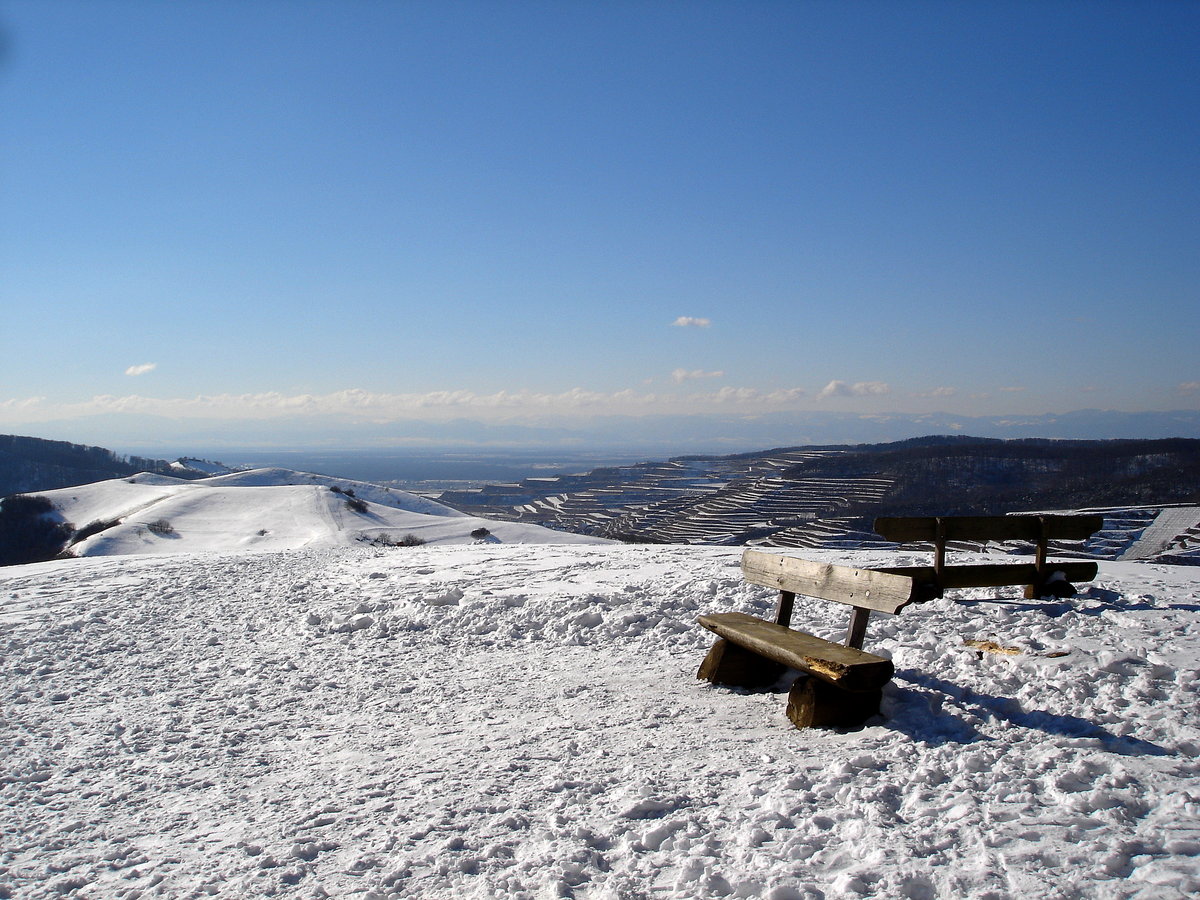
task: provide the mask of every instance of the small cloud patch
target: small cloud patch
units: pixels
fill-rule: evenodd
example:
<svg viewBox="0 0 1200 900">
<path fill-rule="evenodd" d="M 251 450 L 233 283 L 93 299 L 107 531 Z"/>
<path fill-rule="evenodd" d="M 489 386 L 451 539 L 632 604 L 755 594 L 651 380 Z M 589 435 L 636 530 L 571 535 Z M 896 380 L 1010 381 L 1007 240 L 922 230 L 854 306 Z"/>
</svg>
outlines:
<svg viewBox="0 0 1200 900">
<path fill-rule="evenodd" d="M 887 383 L 874 381 L 870 382 L 859 382 L 851 384 L 840 380 L 833 380 L 828 383 L 817 396 L 818 400 L 840 397 L 856 397 L 889 394 L 891 389 Z"/>
<path fill-rule="evenodd" d="M 681 327 L 686 328 L 691 327 L 708 328 L 711 324 L 711 320 L 707 318 L 686 316 L 680 316 L 671 324 L 675 327 Z"/>
<path fill-rule="evenodd" d="M 145 363 L 143 364 L 130 366 L 125 370 L 125 374 L 129 376 L 138 376 L 146 374 L 156 369 L 157 363 Z"/>
<path fill-rule="evenodd" d="M 23 410 L 32 408 L 41 404 L 46 397 L 36 396 L 27 398 L 13 398 L 0 401 L 0 410 Z"/>
<path fill-rule="evenodd" d="M 671 378 L 674 383 L 679 384 L 689 380 L 719 377 L 723 376 L 724 372 L 719 370 L 710 372 L 698 369 L 694 370 L 688 370 L 681 368 L 676 368 L 671 374 Z"/>
</svg>

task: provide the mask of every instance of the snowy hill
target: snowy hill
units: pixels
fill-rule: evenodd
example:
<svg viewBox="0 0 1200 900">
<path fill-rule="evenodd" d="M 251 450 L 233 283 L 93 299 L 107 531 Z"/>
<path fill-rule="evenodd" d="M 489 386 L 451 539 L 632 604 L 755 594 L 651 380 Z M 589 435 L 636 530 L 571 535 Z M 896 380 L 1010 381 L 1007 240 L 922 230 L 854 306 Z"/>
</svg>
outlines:
<svg viewBox="0 0 1200 900">
<path fill-rule="evenodd" d="M 239 470 L 219 462 L 190 457 L 181 457 L 170 464 L 172 470 L 177 474 L 188 477 L 223 475 Z"/>
<path fill-rule="evenodd" d="M 597 543 L 597 539 L 552 531 L 538 526 L 471 517 L 433 500 L 372 484 L 269 467 L 190 481 L 148 473 L 43 493 L 57 508 L 59 515 L 89 535 L 69 548 L 77 556 L 164 554 L 242 550 L 268 551 L 311 547 L 349 546 L 362 542 L 395 543 L 406 539 L 438 544 L 472 543 L 478 540 L 523 543 Z"/>
<path fill-rule="evenodd" d="M 743 583 L 735 547 L 480 545 L 387 550 L 365 546 L 252 553 L 75 559 L 0 569 L 1 811 L 0 895 L 27 898 L 159 896 L 430 898 L 995 898 L 1190 898 L 1200 893 L 1200 575 L 1195 567 L 1102 560 L 1098 579 L 1070 601 L 1025 601 L 1017 589 L 979 589 L 871 620 L 866 648 L 894 659 L 897 676 L 885 692 L 882 718 L 855 732 L 793 730 L 783 714 L 786 693 L 731 690 L 695 680 L 709 637 L 694 621 L 707 610 L 769 613 L 772 593 Z M 845 627 L 845 609 L 797 598 L 796 625 L 833 638 Z M 913 560 L 861 551 L 813 557 L 862 565 Z M 990 654 L 963 645 L 969 639 L 991 640 L 1015 652 Z M 195 503 L 208 486 L 172 498 Z"/>
</svg>

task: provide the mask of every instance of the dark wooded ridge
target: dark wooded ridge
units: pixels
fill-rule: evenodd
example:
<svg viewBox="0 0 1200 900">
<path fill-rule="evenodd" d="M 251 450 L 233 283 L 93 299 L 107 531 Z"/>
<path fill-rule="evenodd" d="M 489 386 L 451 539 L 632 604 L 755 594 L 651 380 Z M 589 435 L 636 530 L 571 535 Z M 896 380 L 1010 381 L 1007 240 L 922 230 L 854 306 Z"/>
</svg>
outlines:
<svg viewBox="0 0 1200 900">
<path fill-rule="evenodd" d="M 40 496 L 18 495 L 0 499 L 0 566 L 14 565 L 47 560 L 53 558 L 64 548 L 72 533 L 71 525 L 62 521 L 49 500 Z"/>
<path fill-rule="evenodd" d="M 16 435 L 0 435 L 0 497 L 12 494 L 45 491 L 149 472 L 187 478 L 190 474 L 172 467 L 168 461 L 137 456 L 120 456 L 104 448 Z"/>
<path fill-rule="evenodd" d="M 858 447 L 808 460 L 781 473 L 787 479 L 884 475 L 896 479 L 893 489 L 877 503 L 864 505 L 863 516 L 994 515 L 1037 508 L 1060 509 L 1187 502 L 1200 502 L 1200 440 L 1186 439 L 1097 441 L 1003 440 L 962 437 L 928 437 L 887 444 Z"/>
</svg>

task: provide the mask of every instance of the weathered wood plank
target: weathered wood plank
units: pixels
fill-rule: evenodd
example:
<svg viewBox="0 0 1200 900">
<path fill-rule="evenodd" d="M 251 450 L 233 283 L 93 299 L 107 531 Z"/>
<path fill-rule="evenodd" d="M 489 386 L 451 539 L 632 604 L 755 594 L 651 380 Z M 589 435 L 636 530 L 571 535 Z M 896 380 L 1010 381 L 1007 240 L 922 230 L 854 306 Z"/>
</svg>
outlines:
<svg viewBox="0 0 1200 900">
<path fill-rule="evenodd" d="M 732 642 L 777 663 L 807 672 L 824 681 L 848 691 L 863 691 L 877 689 L 890 680 L 895 670 L 891 660 L 796 631 L 741 613 L 722 613 L 699 616 L 699 622 L 703 627 Z"/>
<path fill-rule="evenodd" d="M 1042 580 L 1037 567 L 1034 563 L 985 564 L 951 565 L 944 568 L 939 581 L 934 568 L 926 566 L 902 567 L 882 567 L 879 571 L 911 578 L 918 587 L 917 601 L 936 598 L 936 592 L 921 594 L 920 586 L 939 585 L 943 588 L 992 587 L 1011 585 L 1037 584 Z M 1046 563 L 1045 572 L 1047 577 L 1060 571 L 1069 583 L 1093 581 L 1099 569 L 1097 563 L 1090 561 L 1052 561 Z"/>
<path fill-rule="evenodd" d="M 781 590 L 893 614 L 914 599 L 914 585 L 910 578 L 881 571 L 826 564 L 759 550 L 745 550 L 742 559 L 743 574 L 748 581 Z"/>
<path fill-rule="evenodd" d="M 938 519 L 945 525 L 945 539 L 952 541 L 974 541 L 1037 540 L 1043 536 L 1043 521 L 1045 525 L 1045 537 L 1052 540 L 1084 540 L 1103 527 L 1103 517 L 1098 515 L 1014 515 L 1008 516 L 887 517 L 876 518 L 873 526 L 876 533 L 888 540 L 898 542 L 921 541 L 935 541 L 938 536 Z"/>
</svg>

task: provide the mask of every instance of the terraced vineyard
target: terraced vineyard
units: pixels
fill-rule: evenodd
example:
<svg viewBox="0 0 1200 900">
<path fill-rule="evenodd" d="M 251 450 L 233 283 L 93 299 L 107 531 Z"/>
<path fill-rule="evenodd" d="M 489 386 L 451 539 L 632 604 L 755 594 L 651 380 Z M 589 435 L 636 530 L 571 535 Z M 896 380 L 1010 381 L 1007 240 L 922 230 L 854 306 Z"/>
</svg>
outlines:
<svg viewBox="0 0 1200 900">
<path fill-rule="evenodd" d="M 1100 558 L 1127 560 L 1154 560 L 1186 564 L 1200 564 L 1200 506 L 1184 505 L 1161 507 L 1147 506 L 1141 507 L 1086 510 L 1104 515 L 1104 528 L 1091 537 L 1080 549 L 1083 555 Z"/>
<path fill-rule="evenodd" d="M 790 548 L 891 548 L 871 531 L 871 521 L 878 515 L 941 514 L 993 514 L 1041 509 L 1090 509 L 1105 514 L 1105 528 L 1084 545 L 1062 546 L 1057 552 L 1109 558 L 1169 558 L 1184 562 L 1196 559 L 1200 533 L 1195 512 L 1200 496 L 1200 441 L 1065 442 L 934 438 L 858 447 L 799 447 L 720 457 L 684 457 L 553 477 L 528 478 L 475 490 L 444 492 L 439 500 L 469 513 L 631 541 L 731 545 L 750 544 Z"/>
<path fill-rule="evenodd" d="M 824 483 L 803 483 L 779 474 L 837 450 L 792 450 L 749 456 L 677 459 L 595 470 L 586 474 L 524 479 L 514 484 L 488 486 L 479 490 L 445 492 L 440 500 L 474 514 L 538 523 L 556 528 L 649 542 L 739 544 L 758 533 L 771 533 L 789 523 L 814 519 L 840 504 L 880 494 L 888 486 L 877 479 L 826 479 Z"/>
</svg>

